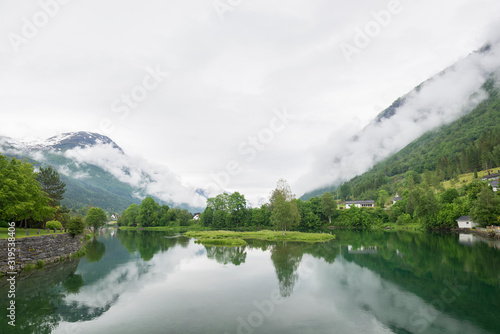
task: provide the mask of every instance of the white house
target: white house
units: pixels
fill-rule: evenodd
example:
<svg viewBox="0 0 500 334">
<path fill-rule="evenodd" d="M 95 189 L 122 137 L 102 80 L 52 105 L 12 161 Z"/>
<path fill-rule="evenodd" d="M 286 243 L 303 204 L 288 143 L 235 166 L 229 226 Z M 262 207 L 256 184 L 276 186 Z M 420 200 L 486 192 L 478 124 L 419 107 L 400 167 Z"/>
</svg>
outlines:
<svg viewBox="0 0 500 334">
<path fill-rule="evenodd" d="M 346 209 L 348 209 L 353 205 L 359 208 L 364 207 L 368 207 L 373 208 L 374 206 L 374 200 L 366 200 L 364 201 L 345 201 Z"/>
<path fill-rule="evenodd" d="M 194 214 L 192 219 L 195 220 L 199 220 L 201 215 L 200 213 L 196 213 Z"/>
<path fill-rule="evenodd" d="M 402 197 L 399 197 L 398 193 L 397 192 L 395 197 L 393 197 L 392 204 L 394 204 L 398 201 L 402 200 Z"/>
<path fill-rule="evenodd" d="M 498 188 L 498 183 L 499 181 L 497 180 L 495 181 L 493 181 L 489 182 L 489 185 L 492 186 L 494 192 L 497 192 Z"/>
<path fill-rule="evenodd" d="M 459 228 L 467 228 L 469 229 L 480 225 L 471 220 L 470 216 L 463 216 L 459 218 L 458 219 L 457 221 Z"/>
</svg>

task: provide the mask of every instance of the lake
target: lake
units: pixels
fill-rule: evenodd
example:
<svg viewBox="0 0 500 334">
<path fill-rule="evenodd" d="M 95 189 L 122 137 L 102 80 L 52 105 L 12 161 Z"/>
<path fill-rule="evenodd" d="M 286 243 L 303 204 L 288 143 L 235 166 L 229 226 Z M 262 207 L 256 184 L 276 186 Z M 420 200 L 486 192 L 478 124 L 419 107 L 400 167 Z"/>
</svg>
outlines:
<svg viewBox="0 0 500 334">
<path fill-rule="evenodd" d="M 230 248 L 206 247 L 178 234 L 162 232 L 108 230 L 87 245 L 86 257 L 33 272 L 30 277 L 18 278 L 16 292 L 16 330 L 1 320 L 0 333 L 60 333 L 71 334 L 104 333 L 108 334 L 147 333 L 288 333 L 500 333 L 500 242 L 467 235 L 433 233 L 335 231 L 338 238 L 332 242 L 317 244 L 249 241 L 247 246 Z M 1 308 L 7 308 L 7 292 L 4 278 L 0 292 Z"/>
</svg>

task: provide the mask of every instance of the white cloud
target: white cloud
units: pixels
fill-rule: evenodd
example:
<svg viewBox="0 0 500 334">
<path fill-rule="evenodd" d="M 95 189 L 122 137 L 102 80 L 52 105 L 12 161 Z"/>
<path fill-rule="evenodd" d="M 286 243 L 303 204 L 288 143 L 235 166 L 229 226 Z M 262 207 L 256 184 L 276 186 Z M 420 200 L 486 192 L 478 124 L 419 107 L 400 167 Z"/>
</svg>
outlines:
<svg viewBox="0 0 500 334">
<path fill-rule="evenodd" d="M 193 206 L 204 206 L 205 200 L 195 192 L 195 188 L 183 183 L 178 175 L 174 174 L 164 166 L 152 164 L 141 157 L 132 157 L 124 154 L 110 144 L 98 144 L 93 146 L 82 148 L 78 147 L 65 151 L 63 155 L 79 164 L 89 164 L 97 166 L 108 172 L 120 181 L 142 190 L 147 194 L 157 197 L 164 201 L 179 204 L 186 203 Z M 78 171 L 71 176 L 79 178 L 88 177 L 88 173 L 82 171 Z"/>
<path fill-rule="evenodd" d="M 334 184 L 338 184 L 364 172 L 370 168 L 376 163 L 400 150 L 427 131 L 452 122 L 471 110 L 481 102 L 488 94 L 480 89 L 491 74 L 500 69 L 499 44 L 496 44 L 489 53 L 476 53 L 462 60 L 452 67 L 427 82 L 423 83 L 419 91 L 413 91 L 405 97 L 406 101 L 391 118 L 383 118 L 379 123 L 374 121 L 361 131 L 333 133 L 327 144 L 318 150 L 318 158 L 312 172 L 300 179 L 300 186 L 307 191 L 323 186 Z"/>
<path fill-rule="evenodd" d="M 243 1 L 221 21 L 210 1 L 169 2 L 153 0 L 146 5 L 138 0 L 72 1 L 14 53 L 7 37 L 10 33 L 22 33 L 24 16 L 29 19 L 40 9 L 39 0 L 21 1 L 3 1 L 0 15 L 0 84 L 0 134 L 19 138 L 32 137 L 46 138 L 58 133 L 85 130 L 98 130 L 103 121 L 111 121 L 114 129 L 100 132 L 110 137 L 133 156 L 140 156 L 155 164 L 168 166 L 166 179 L 175 179 L 172 174 L 181 175 L 184 181 L 200 187 L 211 181 L 210 172 L 218 170 L 230 160 L 239 157 L 235 145 L 268 122 L 270 109 L 285 107 L 301 118 L 269 144 L 264 154 L 249 165 L 242 174 L 232 179 L 228 190 L 242 192 L 254 202 L 269 191 L 280 177 L 285 177 L 292 183 L 308 170 L 314 159 L 313 148 L 325 142 L 334 129 L 344 129 L 355 116 L 363 127 L 384 107 L 419 83 L 481 46 L 489 36 L 493 22 L 499 21 L 500 3 L 494 0 L 400 1 L 404 9 L 349 65 L 339 49 L 340 42 L 352 40 L 355 27 L 362 27 L 372 19 L 371 12 L 387 9 L 388 0 L 366 0 L 350 3 L 338 0 L 290 1 Z M 142 82 L 146 67 L 159 65 L 171 75 L 125 117 L 112 111 L 112 102 Z M 140 182 L 140 176 L 134 175 L 129 182 Z M 299 184 L 296 193 L 308 188 Z"/>
</svg>

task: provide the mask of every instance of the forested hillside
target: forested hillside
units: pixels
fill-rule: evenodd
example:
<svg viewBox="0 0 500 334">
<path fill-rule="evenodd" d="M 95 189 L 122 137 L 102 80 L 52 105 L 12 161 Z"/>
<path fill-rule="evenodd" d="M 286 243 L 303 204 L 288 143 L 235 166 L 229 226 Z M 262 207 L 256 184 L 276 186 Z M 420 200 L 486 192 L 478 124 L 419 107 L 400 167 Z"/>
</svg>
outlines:
<svg viewBox="0 0 500 334">
<path fill-rule="evenodd" d="M 381 188 L 392 193 L 391 184 L 395 181 L 402 178 L 404 174 L 409 172 L 422 173 L 426 171 L 435 172 L 439 181 L 455 177 L 459 174 L 487 169 L 500 165 L 500 102 L 498 83 L 491 79 L 484 84 L 483 88 L 489 95 L 484 101 L 468 114 L 450 124 L 425 134 L 391 157 L 377 164 L 369 171 L 348 181 L 339 189 L 335 186 L 319 189 L 303 196 L 304 200 L 321 194 L 328 191 L 339 191 L 340 198 L 369 199 L 376 199 Z"/>
</svg>

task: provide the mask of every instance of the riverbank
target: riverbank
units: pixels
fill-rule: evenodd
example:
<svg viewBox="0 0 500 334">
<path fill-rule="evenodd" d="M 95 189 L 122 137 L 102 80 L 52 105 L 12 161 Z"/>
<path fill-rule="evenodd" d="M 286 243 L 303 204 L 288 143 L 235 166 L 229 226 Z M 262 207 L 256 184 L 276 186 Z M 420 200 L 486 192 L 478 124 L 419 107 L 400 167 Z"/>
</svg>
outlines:
<svg viewBox="0 0 500 334">
<path fill-rule="evenodd" d="M 37 268 L 42 268 L 47 264 L 85 255 L 84 240 L 83 236 L 78 236 L 74 237 L 66 233 L 56 234 L 28 237 L 30 238 L 16 238 L 14 242 L 11 242 L 7 239 L 0 239 L 0 272 L 4 274 L 8 272 L 14 272 L 18 274 L 23 270 L 27 270 Z M 16 250 L 12 251 L 13 247 Z"/>
<path fill-rule="evenodd" d="M 371 227 L 365 231 L 401 231 L 420 232 L 424 232 L 426 231 L 425 227 L 421 224 L 416 223 L 401 225 L 394 223 L 385 223 L 383 224 L 376 224 L 369 226 Z M 361 230 L 362 228 L 357 227 L 335 226 L 328 226 L 327 229 L 332 230 Z"/>
<path fill-rule="evenodd" d="M 488 238 L 493 239 L 500 239 L 500 232 L 498 231 L 493 230 L 484 228 L 466 229 L 462 228 L 459 228 L 455 229 L 450 230 L 455 233 L 466 234 L 470 234 L 477 235 Z"/>
<path fill-rule="evenodd" d="M 312 243 L 329 241 L 335 239 L 335 235 L 324 233 L 313 233 L 291 232 L 286 232 L 285 236 L 281 231 L 275 231 L 264 230 L 256 232 L 244 232 L 222 231 L 191 231 L 184 233 L 185 236 L 197 239 L 197 242 L 204 245 L 227 246 L 241 246 L 247 244 L 245 239 L 253 239 L 269 241 L 286 241 L 305 242 Z"/>
</svg>

